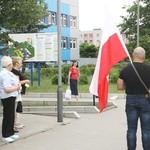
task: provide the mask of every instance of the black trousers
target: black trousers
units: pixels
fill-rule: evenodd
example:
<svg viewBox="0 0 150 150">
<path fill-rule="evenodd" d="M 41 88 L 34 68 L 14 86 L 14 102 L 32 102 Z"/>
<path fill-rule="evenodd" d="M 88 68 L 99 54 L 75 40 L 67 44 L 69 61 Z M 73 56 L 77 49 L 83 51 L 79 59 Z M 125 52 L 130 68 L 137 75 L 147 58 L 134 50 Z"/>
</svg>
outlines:
<svg viewBox="0 0 150 150">
<path fill-rule="evenodd" d="M 3 107 L 3 113 L 2 128 L 2 136 L 5 138 L 9 137 L 13 135 L 14 135 L 14 125 L 15 109 L 15 103 L 16 97 L 8 97 L 10 98 L 2 99 L 1 99 Z"/>
<path fill-rule="evenodd" d="M 77 84 L 78 86 L 78 80 L 70 79 L 70 84 L 71 94 L 77 96 L 78 94 L 78 89 Z"/>
</svg>

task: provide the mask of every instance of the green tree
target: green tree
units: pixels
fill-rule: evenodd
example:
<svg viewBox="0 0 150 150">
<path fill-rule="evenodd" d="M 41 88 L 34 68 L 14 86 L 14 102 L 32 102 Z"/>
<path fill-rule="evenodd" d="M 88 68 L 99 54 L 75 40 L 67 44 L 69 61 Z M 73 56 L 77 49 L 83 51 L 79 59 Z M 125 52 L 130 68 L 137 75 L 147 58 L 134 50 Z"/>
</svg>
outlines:
<svg viewBox="0 0 150 150">
<path fill-rule="evenodd" d="M 45 0 L 1 0 L 0 3 L 0 45 L 5 45 L 5 49 L 6 48 L 8 47 L 6 46 L 8 42 L 9 41 L 14 43 L 15 42 L 11 40 L 8 35 L 10 33 L 27 33 L 27 32 L 31 33 L 35 33 L 39 31 L 44 28 L 48 27 L 50 25 L 42 24 L 41 21 L 47 14 L 47 5 L 45 2 Z M 6 29 L 3 33 L 2 29 Z"/>
<path fill-rule="evenodd" d="M 91 44 L 91 45 L 87 43 L 81 43 L 80 46 L 80 56 L 84 58 L 96 58 L 97 56 L 98 51 L 98 47 L 94 46 L 96 45 Z"/>
<path fill-rule="evenodd" d="M 80 57 L 83 57 L 83 59 L 86 55 L 86 50 L 89 45 L 88 43 L 81 43 L 80 46 Z"/>
<path fill-rule="evenodd" d="M 39 23 L 43 17 L 47 15 L 47 5 L 44 0 L 1 0 L 0 3 L 0 27 L 6 28 L 6 29 L 10 31 L 10 33 L 19 33 L 32 32 L 36 32 L 40 29 L 46 27 Z"/>
<path fill-rule="evenodd" d="M 125 33 L 126 34 L 128 39 L 129 39 L 129 43 L 127 45 L 129 52 L 133 50 L 136 46 L 137 40 L 137 1 L 135 1 L 132 6 L 125 7 L 126 10 L 128 14 L 127 16 L 122 16 L 123 20 L 123 22 L 119 25 L 121 28 L 121 32 Z M 140 14 L 139 18 L 140 24 L 139 28 L 140 32 L 139 42 L 140 46 L 141 46 L 146 50 L 147 54 L 147 58 L 149 58 L 150 56 L 150 52 L 149 48 L 150 42 L 150 27 L 149 29 L 150 23 L 150 1 L 146 0 L 141 0 L 140 3 Z"/>
</svg>

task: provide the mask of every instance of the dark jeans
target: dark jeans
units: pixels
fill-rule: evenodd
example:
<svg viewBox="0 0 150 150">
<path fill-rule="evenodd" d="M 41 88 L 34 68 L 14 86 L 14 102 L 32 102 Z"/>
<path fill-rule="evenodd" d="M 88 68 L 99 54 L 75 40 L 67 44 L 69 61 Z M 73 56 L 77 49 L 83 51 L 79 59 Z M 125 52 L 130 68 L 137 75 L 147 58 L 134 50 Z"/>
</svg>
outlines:
<svg viewBox="0 0 150 150">
<path fill-rule="evenodd" d="M 3 113 L 2 128 L 2 136 L 5 138 L 9 137 L 13 135 L 14 135 L 14 125 L 15 109 L 15 101 L 16 97 L 8 97 L 10 98 L 2 99 L 1 99 L 3 107 Z"/>
<path fill-rule="evenodd" d="M 140 94 L 129 95 L 128 93 L 126 100 L 126 108 L 127 124 L 128 128 L 127 133 L 127 142 L 128 150 L 136 150 L 136 135 L 138 123 L 138 119 L 140 119 L 141 127 L 142 139 L 143 149 L 146 150 L 150 150 L 150 100 L 143 94 L 144 95 Z"/>
</svg>

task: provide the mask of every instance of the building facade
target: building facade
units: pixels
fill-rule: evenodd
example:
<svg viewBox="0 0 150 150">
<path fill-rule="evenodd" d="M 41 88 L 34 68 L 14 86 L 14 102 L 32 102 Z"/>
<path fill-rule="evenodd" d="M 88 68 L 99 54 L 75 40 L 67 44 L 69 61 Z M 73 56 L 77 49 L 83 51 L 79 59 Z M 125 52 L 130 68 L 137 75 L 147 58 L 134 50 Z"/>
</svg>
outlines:
<svg viewBox="0 0 150 150">
<path fill-rule="evenodd" d="M 60 5 L 61 9 L 60 14 L 61 12 L 61 49 L 62 61 L 78 60 L 79 58 L 79 1 L 77 0 L 61 0 L 61 4 Z M 43 20 L 43 22 L 49 25 L 51 26 L 47 28 L 41 31 L 41 32 L 50 33 L 57 33 L 57 0 L 46 0 L 46 1 L 48 5 L 48 14 Z"/>
<path fill-rule="evenodd" d="M 79 42 L 79 44 L 84 43 L 94 44 L 96 46 L 100 46 L 101 37 L 102 33 L 102 30 L 100 29 L 94 29 L 90 31 L 80 31 Z"/>
</svg>

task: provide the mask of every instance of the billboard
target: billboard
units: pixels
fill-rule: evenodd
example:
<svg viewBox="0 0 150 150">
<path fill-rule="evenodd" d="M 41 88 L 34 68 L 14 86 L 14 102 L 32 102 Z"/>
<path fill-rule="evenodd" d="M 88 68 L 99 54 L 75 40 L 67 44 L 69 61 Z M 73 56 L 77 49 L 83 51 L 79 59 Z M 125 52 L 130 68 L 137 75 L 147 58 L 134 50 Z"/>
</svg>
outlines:
<svg viewBox="0 0 150 150">
<path fill-rule="evenodd" d="M 24 55 L 26 61 L 57 61 L 58 57 L 57 46 L 57 34 L 55 33 L 27 33 L 25 34 L 9 34 L 10 38 L 11 38 L 15 41 L 19 42 L 20 43 L 24 43 L 26 42 L 30 44 L 33 48 L 33 49 L 23 48 L 16 51 L 17 55 L 21 55 L 22 53 L 22 57 Z"/>
</svg>

